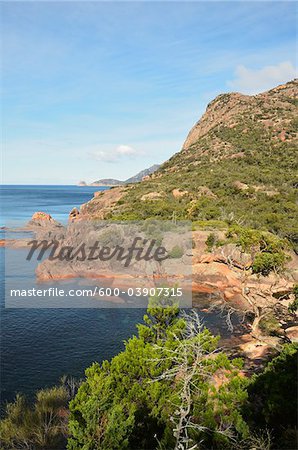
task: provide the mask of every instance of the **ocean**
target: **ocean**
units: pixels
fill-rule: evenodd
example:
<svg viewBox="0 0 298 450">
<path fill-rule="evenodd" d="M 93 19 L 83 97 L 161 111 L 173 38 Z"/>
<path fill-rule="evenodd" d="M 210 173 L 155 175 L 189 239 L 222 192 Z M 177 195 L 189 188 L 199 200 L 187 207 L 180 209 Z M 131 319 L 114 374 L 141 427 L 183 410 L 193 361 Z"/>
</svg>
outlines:
<svg viewBox="0 0 298 450">
<path fill-rule="evenodd" d="M 12 401 L 18 391 L 25 394 L 32 399 L 36 390 L 57 383 L 62 375 L 71 375 L 79 378 L 84 375 L 84 370 L 93 362 L 110 358 L 123 348 L 123 341 L 135 332 L 135 324 L 142 319 L 144 311 L 137 309 L 95 309 L 87 308 L 75 309 L 63 308 L 33 309 L 5 308 L 4 299 L 4 248 L 0 248 L 1 258 L 1 402 Z M 17 220 L 25 224 L 37 210 L 49 213 L 58 221 L 65 222 L 71 209 L 91 199 L 94 192 L 101 188 L 95 187 L 61 186 L 1 186 L 1 227 Z"/>
<path fill-rule="evenodd" d="M 106 309 L 90 308 L 5 308 L 4 289 L 5 278 L 4 271 L 4 248 L 0 248 L 1 264 L 1 369 L 1 403 L 12 401 L 17 393 L 23 393 L 32 401 L 36 390 L 56 384 L 63 375 L 69 375 L 79 378 L 84 377 L 84 370 L 93 362 L 109 359 L 124 348 L 123 341 L 129 338 L 136 330 L 135 324 L 140 322 L 145 311 L 140 308 L 110 308 Z M 5 227 L 16 220 L 24 225 L 37 210 L 51 214 L 55 220 L 66 223 L 69 212 L 74 206 L 78 207 L 92 198 L 94 192 L 101 188 L 95 187 L 59 186 L 1 186 L 1 226 Z M 201 312 L 205 324 L 215 333 L 227 334 L 224 318 L 212 313 Z M 35 279 L 34 271 L 26 275 Z"/>
</svg>

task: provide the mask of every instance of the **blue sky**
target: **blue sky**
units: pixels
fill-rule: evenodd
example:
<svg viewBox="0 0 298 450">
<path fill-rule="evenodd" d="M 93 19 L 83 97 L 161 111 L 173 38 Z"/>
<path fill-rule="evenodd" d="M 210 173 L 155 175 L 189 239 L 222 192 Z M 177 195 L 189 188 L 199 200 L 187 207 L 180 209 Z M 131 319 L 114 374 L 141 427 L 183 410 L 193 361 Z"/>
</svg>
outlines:
<svg viewBox="0 0 298 450">
<path fill-rule="evenodd" d="M 80 180 L 93 181 L 100 178 L 128 178 L 142 169 L 165 160 L 180 149 L 191 127 L 205 110 L 207 103 L 220 93 L 230 91 L 239 91 L 250 94 L 260 92 L 295 77 L 296 60 L 295 2 L 71 2 L 1 2 L 2 18 L 3 156 L 3 182 L 11 184 L 75 184 Z"/>
</svg>

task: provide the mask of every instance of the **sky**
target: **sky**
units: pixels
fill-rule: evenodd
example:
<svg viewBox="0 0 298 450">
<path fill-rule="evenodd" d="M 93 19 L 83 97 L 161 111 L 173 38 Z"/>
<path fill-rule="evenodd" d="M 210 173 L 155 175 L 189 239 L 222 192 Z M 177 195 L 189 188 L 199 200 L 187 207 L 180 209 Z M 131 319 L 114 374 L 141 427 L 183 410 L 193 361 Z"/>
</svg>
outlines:
<svg viewBox="0 0 298 450">
<path fill-rule="evenodd" d="M 211 100 L 220 93 L 234 91 L 250 94 L 256 94 L 294 78 L 297 65 L 296 2 L 252 2 L 215 2 L 211 1 L 183 2 L 70 2 L 1 2 L 2 68 L 2 151 L 3 161 L 2 184 L 77 184 L 81 179 L 90 182 L 103 178 L 125 179 L 152 165 L 161 163 L 180 150 L 191 127 L 197 122 Z"/>
</svg>

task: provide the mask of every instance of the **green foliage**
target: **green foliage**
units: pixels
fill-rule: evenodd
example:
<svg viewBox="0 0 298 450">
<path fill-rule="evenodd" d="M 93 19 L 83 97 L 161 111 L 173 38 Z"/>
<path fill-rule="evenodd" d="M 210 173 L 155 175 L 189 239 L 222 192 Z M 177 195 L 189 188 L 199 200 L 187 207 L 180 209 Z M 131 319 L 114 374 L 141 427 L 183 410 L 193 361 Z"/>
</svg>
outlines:
<svg viewBox="0 0 298 450">
<path fill-rule="evenodd" d="M 267 252 L 272 253 L 280 251 L 288 248 L 288 244 L 286 240 L 278 237 L 268 232 L 260 230 L 251 229 L 237 225 L 229 227 L 227 234 L 227 238 L 232 238 L 241 247 L 243 251 L 247 251 L 251 252 L 254 250 L 260 252 Z"/>
<path fill-rule="evenodd" d="M 227 228 L 227 224 L 225 221 L 221 220 L 207 220 L 209 221 L 203 220 L 200 220 L 196 221 L 192 221 L 192 227 L 194 231 L 197 230 L 201 229 L 205 230 L 213 230 L 215 229 L 220 230 L 224 230 Z"/>
<path fill-rule="evenodd" d="M 206 245 L 208 249 L 208 250 L 210 253 L 216 244 L 218 239 L 216 235 L 214 233 L 210 233 L 207 238 L 206 241 Z"/>
<path fill-rule="evenodd" d="M 113 358 L 110 362 L 104 361 L 101 365 L 96 363 L 86 370 L 86 380 L 82 385 L 76 397 L 70 404 L 71 411 L 69 425 L 70 437 L 68 443 L 68 450 L 82 449 L 87 450 L 112 450 L 174 449 L 173 421 L 184 400 L 182 393 L 187 374 L 192 373 L 192 382 L 189 417 L 202 428 L 194 426 L 190 431 L 192 442 L 201 442 L 201 448 L 229 448 L 229 437 L 221 432 L 221 427 L 231 427 L 237 435 L 243 436 L 247 435 L 248 429 L 239 412 L 239 406 L 247 397 L 243 388 L 246 382 L 238 376 L 240 364 L 236 359 L 233 363 L 223 354 L 215 351 L 218 339 L 212 336 L 208 330 L 202 329 L 190 336 L 187 331 L 187 321 L 179 316 L 179 309 L 175 306 L 161 307 L 159 299 L 153 299 L 142 324 L 138 325 L 138 334 L 125 342 L 125 350 Z M 217 387 L 212 379 L 220 369 L 226 376 L 226 382 Z M 199 364 L 194 352 L 199 347 L 201 354 L 199 370 L 192 372 L 194 364 Z M 179 360 L 184 360 L 184 365 L 176 364 Z M 213 352 L 213 358 L 206 357 Z"/>
<path fill-rule="evenodd" d="M 178 259 L 182 257 L 184 253 L 184 252 L 183 248 L 177 245 L 175 245 L 169 252 L 169 257 L 174 259 Z"/>
<path fill-rule="evenodd" d="M 280 325 L 273 312 L 269 313 L 271 314 L 266 315 L 260 320 L 259 325 L 260 330 L 266 335 L 276 335 L 280 334 Z"/>
<path fill-rule="evenodd" d="M 66 438 L 66 420 L 67 412 L 66 410 L 69 398 L 67 390 L 64 386 L 60 386 L 38 391 L 35 402 L 31 407 L 25 400 L 24 396 L 17 395 L 15 402 L 6 405 L 5 418 L 0 421 L 0 432 L 1 448 L 4 450 L 13 450 L 19 448 L 26 448 L 34 450 L 47 450 L 61 449 L 65 448 Z"/>
<path fill-rule="evenodd" d="M 286 262 L 289 258 L 285 251 L 289 247 L 287 241 L 276 236 L 268 232 L 250 229 L 234 225 L 228 229 L 226 235 L 228 239 L 240 246 L 243 251 L 250 253 L 253 259 L 252 268 L 253 273 L 258 273 L 266 277 L 272 271 L 278 272 L 283 270 Z"/>
<path fill-rule="evenodd" d="M 285 254 L 282 252 L 271 253 L 265 252 L 267 253 L 258 253 L 255 257 L 252 266 L 253 273 L 259 273 L 264 276 L 268 276 L 271 271 L 275 271 L 277 272 L 284 268 L 285 263 L 287 259 Z"/>
<path fill-rule="evenodd" d="M 290 313 L 295 313 L 298 309 L 298 300 L 297 298 L 289 305 L 288 309 Z"/>
<path fill-rule="evenodd" d="M 297 425 L 297 360 L 298 344 L 286 344 L 279 355 L 269 362 L 264 371 L 258 375 L 254 375 L 248 388 L 248 399 L 245 415 L 251 424 L 252 428 L 268 428 L 274 430 L 275 444 L 274 448 L 283 449 L 296 449 L 296 442 L 295 429 Z"/>
<path fill-rule="evenodd" d="M 294 299 L 288 307 L 289 312 L 294 313 L 298 310 L 298 285 L 295 285 L 293 289 Z"/>
<path fill-rule="evenodd" d="M 191 219 L 195 220 L 199 219 L 204 220 L 214 220 L 220 218 L 221 214 L 220 208 L 215 204 L 213 200 L 207 197 L 203 197 L 198 200 L 192 203 L 188 211 L 188 217 Z"/>
</svg>

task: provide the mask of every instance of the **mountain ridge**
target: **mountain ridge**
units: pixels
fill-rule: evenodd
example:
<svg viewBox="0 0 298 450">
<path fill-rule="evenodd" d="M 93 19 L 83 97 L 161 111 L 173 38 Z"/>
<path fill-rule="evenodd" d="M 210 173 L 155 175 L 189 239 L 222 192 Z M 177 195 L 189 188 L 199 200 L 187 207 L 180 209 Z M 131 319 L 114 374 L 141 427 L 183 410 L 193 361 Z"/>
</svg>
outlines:
<svg viewBox="0 0 298 450">
<path fill-rule="evenodd" d="M 130 183 L 134 183 L 142 181 L 143 178 L 155 172 L 161 166 L 157 164 L 155 164 L 146 169 L 144 169 L 133 176 L 123 181 L 121 180 L 111 178 L 105 179 L 101 179 L 93 182 L 89 184 L 83 181 L 80 181 L 78 185 L 81 186 L 111 186 L 109 187 L 116 186 L 125 185 Z"/>
</svg>

